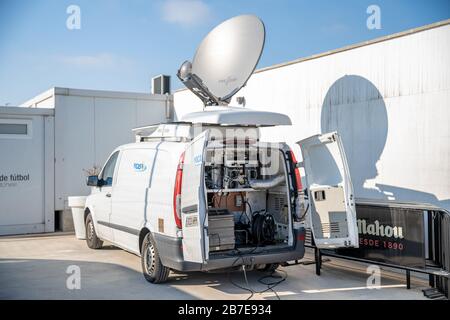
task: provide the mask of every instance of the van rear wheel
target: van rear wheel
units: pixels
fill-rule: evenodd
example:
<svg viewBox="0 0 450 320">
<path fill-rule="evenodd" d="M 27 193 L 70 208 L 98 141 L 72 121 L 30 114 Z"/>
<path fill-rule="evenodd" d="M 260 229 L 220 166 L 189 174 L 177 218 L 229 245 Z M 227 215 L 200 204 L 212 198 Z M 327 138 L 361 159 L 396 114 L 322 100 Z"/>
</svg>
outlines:
<svg viewBox="0 0 450 320">
<path fill-rule="evenodd" d="M 103 242 L 101 239 L 100 240 L 96 234 L 92 217 L 91 213 L 89 213 L 86 219 L 86 241 L 89 248 L 94 249 L 99 249 L 103 246 Z"/>
<path fill-rule="evenodd" d="M 155 241 L 149 232 L 144 239 L 142 244 L 141 257 L 141 261 L 143 273 L 146 280 L 152 283 L 162 283 L 167 281 L 170 271 L 170 269 L 164 266 L 161 262 L 158 250 L 157 250 Z"/>
<path fill-rule="evenodd" d="M 279 266 L 279 264 L 277 263 L 273 263 L 269 264 L 266 264 L 264 268 L 260 270 L 263 270 L 261 271 L 272 273 L 276 271 L 276 270 Z"/>
</svg>

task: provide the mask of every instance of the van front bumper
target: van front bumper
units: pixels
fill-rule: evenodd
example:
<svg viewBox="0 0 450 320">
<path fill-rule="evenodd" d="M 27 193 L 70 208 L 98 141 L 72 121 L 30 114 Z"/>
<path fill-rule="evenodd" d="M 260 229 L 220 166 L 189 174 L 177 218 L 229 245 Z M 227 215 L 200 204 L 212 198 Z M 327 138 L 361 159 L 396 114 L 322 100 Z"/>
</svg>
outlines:
<svg viewBox="0 0 450 320">
<path fill-rule="evenodd" d="M 304 248 L 305 230 L 304 228 L 294 230 L 296 242 L 294 247 L 290 247 L 279 249 L 266 250 L 262 247 L 256 252 L 247 254 L 219 255 L 208 260 L 205 264 L 185 261 L 183 257 L 182 239 L 167 236 L 159 234 L 154 234 L 154 236 L 161 261 L 163 265 L 172 269 L 179 271 L 208 271 L 231 268 L 243 265 L 249 265 L 247 266 L 262 264 L 281 263 L 296 260 L 303 258 L 305 250 Z"/>
</svg>

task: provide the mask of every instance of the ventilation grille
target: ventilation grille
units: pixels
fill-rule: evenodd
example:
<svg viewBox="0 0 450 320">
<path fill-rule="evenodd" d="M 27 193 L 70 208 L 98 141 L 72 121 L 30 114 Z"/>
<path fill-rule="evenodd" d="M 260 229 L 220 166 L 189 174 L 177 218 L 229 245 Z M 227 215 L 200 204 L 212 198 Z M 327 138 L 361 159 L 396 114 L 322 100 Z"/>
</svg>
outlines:
<svg viewBox="0 0 450 320">
<path fill-rule="evenodd" d="M 273 202 L 273 209 L 277 212 L 281 212 L 281 211 L 285 205 L 285 197 L 274 197 Z"/>
<path fill-rule="evenodd" d="M 332 222 L 330 223 L 322 223 L 322 233 L 327 234 L 335 233 L 339 233 L 340 232 L 339 223 L 337 222 Z"/>
<path fill-rule="evenodd" d="M 309 228 L 306 229 L 305 238 L 305 245 L 310 246 L 312 246 L 313 242 L 312 230 Z"/>
</svg>

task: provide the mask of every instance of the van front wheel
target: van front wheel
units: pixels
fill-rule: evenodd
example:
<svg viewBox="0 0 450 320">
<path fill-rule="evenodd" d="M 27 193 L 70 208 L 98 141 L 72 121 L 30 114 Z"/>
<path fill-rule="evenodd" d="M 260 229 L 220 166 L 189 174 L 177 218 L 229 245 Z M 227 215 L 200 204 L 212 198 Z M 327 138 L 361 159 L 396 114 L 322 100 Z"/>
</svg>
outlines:
<svg viewBox="0 0 450 320">
<path fill-rule="evenodd" d="M 169 275 L 170 269 L 164 266 L 161 262 L 158 251 L 156 247 L 155 241 L 149 232 L 145 238 L 142 244 L 141 257 L 141 261 L 143 273 L 146 280 L 152 283 L 162 283 L 167 280 Z"/>
<path fill-rule="evenodd" d="M 89 248 L 94 249 L 100 249 L 103 244 L 103 240 L 99 239 L 95 231 L 94 225 L 91 213 L 89 213 L 86 219 L 86 241 Z"/>
</svg>

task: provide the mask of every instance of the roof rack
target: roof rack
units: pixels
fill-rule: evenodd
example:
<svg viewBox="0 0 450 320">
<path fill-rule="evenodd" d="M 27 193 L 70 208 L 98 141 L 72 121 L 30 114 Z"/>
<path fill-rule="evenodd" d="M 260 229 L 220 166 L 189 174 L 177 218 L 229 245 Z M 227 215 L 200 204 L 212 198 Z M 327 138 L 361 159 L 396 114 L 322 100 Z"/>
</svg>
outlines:
<svg viewBox="0 0 450 320">
<path fill-rule="evenodd" d="M 193 138 L 192 135 L 192 124 L 188 122 L 171 122 L 169 123 L 163 123 L 152 125 L 140 127 L 132 129 L 133 133 L 134 133 L 136 138 L 136 142 L 142 142 L 158 140 L 171 141 L 189 141 Z"/>
</svg>

